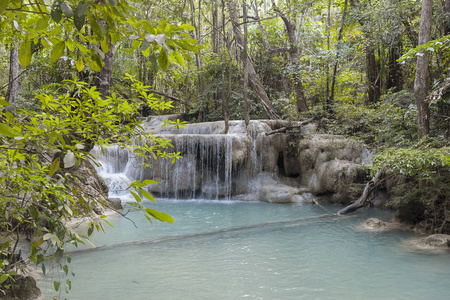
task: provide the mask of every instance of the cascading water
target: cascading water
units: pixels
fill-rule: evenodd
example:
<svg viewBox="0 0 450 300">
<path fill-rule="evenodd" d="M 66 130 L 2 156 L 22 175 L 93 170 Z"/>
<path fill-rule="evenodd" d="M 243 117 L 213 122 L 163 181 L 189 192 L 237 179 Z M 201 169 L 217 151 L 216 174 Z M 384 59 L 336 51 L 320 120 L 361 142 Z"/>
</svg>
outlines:
<svg viewBox="0 0 450 300">
<path fill-rule="evenodd" d="M 165 139 L 169 139 L 174 147 L 171 151 L 179 152 L 182 158 L 173 165 L 170 160 L 160 159 L 154 160 L 151 168 L 144 169 L 140 167 L 140 161 L 125 150 L 113 146 L 102 151 L 96 147 L 91 153 L 97 158 L 101 165 L 99 172 L 109 183 L 112 193 L 116 194 L 123 190 L 127 182 L 135 180 L 153 179 L 159 183 L 148 187 L 149 191 L 161 197 L 168 198 L 185 198 L 194 199 L 198 198 L 219 199 L 229 199 L 236 194 L 246 194 L 249 190 L 248 183 L 263 171 L 263 145 L 265 133 L 271 130 L 267 124 L 257 121 L 251 121 L 247 129 L 242 121 L 230 121 L 230 129 L 228 134 L 224 134 L 224 122 L 215 122 L 199 124 L 191 124 L 178 130 L 166 126 L 162 127 L 163 119 L 159 117 L 148 122 L 144 126 L 146 132 L 152 132 L 155 136 Z"/>
</svg>

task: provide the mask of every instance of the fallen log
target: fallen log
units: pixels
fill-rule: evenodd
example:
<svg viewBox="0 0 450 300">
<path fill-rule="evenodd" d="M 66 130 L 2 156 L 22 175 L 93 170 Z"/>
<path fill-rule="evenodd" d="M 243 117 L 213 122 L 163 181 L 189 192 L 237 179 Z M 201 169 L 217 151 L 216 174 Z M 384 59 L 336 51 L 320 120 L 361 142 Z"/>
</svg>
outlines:
<svg viewBox="0 0 450 300">
<path fill-rule="evenodd" d="M 296 125 L 288 126 L 277 129 L 270 132 L 266 132 L 265 136 L 266 135 L 267 136 L 280 133 L 284 133 L 288 130 L 294 129 L 295 128 L 299 128 L 305 125 L 310 123 L 316 119 L 315 117 L 312 118 L 307 120 L 300 123 Z"/>
<path fill-rule="evenodd" d="M 380 183 L 381 179 L 382 170 L 379 170 L 375 175 L 366 185 L 362 195 L 361 196 L 358 200 L 344 208 L 340 210 L 335 214 L 340 215 L 342 215 L 353 212 L 360 208 L 365 207 L 366 205 L 367 200 L 370 194 L 379 183 Z"/>
</svg>

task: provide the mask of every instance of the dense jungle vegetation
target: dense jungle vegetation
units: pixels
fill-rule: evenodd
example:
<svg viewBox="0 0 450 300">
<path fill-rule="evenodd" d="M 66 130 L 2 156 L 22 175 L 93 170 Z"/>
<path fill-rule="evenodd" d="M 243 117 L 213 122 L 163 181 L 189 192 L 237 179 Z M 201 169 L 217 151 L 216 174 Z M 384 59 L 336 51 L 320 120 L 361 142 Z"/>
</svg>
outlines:
<svg viewBox="0 0 450 300">
<path fill-rule="evenodd" d="M 314 120 L 322 132 L 349 136 L 364 142 L 374 153 L 372 172 L 382 170 L 389 181 L 393 207 L 399 208 L 399 219 L 433 232 L 450 233 L 450 34 L 450 0 L 322 0 L 174 0 L 134 1 L 116 0 L 101 1 L 77 0 L 0 0 L 0 69 L 4 70 L 0 80 L 0 235 L 0 292 L 7 293 L 22 266 L 16 251 L 18 237 L 25 233 L 31 240 L 31 261 L 44 267 L 46 261 L 61 258 L 65 243 L 80 243 L 95 230 L 101 230 L 103 220 L 89 213 L 94 207 L 106 205 L 95 192 L 88 190 L 76 172 L 81 160 L 91 157 L 89 151 L 96 145 L 105 146 L 118 143 L 143 157 L 150 155 L 176 160 L 178 155 L 165 153 L 168 143 L 134 130 L 139 124 L 138 117 L 164 113 L 181 114 L 189 122 L 221 120 L 279 118 L 293 121 Z M 137 200 L 136 205 L 149 218 L 171 222 L 171 217 L 140 205 L 140 198 L 152 198 L 142 187 L 151 182 L 134 182 L 131 187 Z M 67 217 L 91 216 L 90 228 L 84 236 L 77 233 L 66 223 Z M 146 138 L 154 143 L 144 146 L 134 142 Z M 70 289 L 70 282 L 64 282 L 65 288 Z M 64 287 L 55 282 L 56 290 Z M 67 273 L 67 266 L 60 266 Z"/>
</svg>

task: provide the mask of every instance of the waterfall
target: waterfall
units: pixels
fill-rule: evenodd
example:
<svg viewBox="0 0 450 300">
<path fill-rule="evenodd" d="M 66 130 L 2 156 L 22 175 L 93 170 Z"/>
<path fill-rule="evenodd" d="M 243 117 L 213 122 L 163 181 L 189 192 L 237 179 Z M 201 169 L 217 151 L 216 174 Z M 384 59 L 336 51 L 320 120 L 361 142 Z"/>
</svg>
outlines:
<svg viewBox="0 0 450 300">
<path fill-rule="evenodd" d="M 105 148 L 103 152 L 97 147 L 92 152 L 102 166 L 98 168 L 100 175 L 104 177 L 110 185 L 111 192 L 117 194 L 124 189 L 126 183 L 135 180 L 153 179 L 159 183 L 148 186 L 149 192 L 163 198 L 183 198 L 196 199 L 200 198 L 215 199 L 229 199 L 233 196 L 247 193 L 249 182 L 262 171 L 264 133 L 271 130 L 268 125 L 259 121 L 251 121 L 247 130 L 243 121 L 231 121 L 229 133 L 224 135 L 224 122 L 214 122 L 188 125 L 184 128 L 177 130 L 168 126 L 161 127 L 163 119 L 159 117 L 147 121 L 143 126 L 146 132 L 151 132 L 156 136 L 163 139 L 169 139 L 174 147 L 171 151 L 179 152 L 182 157 L 172 165 L 171 160 L 160 159 L 153 160 L 151 168 L 143 169 L 140 165 L 140 159 L 134 157 L 125 150 L 115 146 Z"/>
</svg>

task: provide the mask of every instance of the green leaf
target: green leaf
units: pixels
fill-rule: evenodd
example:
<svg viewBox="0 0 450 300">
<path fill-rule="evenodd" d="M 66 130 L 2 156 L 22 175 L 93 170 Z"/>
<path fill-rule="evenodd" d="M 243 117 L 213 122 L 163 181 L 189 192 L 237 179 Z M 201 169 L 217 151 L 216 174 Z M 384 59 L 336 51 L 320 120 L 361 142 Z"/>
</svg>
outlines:
<svg viewBox="0 0 450 300">
<path fill-rule="evenodd" d="M 51 61 L 54 62 L 55 62 L 63 55 L 65 47 L 65 41 L 60 41 L 52 48 L 51 55 Z"/>
<path fill-rule="evenodd" d="M 77 61 L 76 66 L 77 71 L 80 72 L 84 69 L 84 65 L 82 57 L 80 57 L 82 56 L 78 57 Z"/>
<path fill-rule="evenodd" d="M 54 281 L 54 285 L 55 291 L 58 291 L 60 287 L 60 282 L 58 281 Z"/>
<path fill-rule="evenodd" d="M 73 17 L 74 13 L 73 9 L 67 1 L 65 1 L 61 3 L 60 8 L 61 6 L 61 11 L 69 18 Z"/>
<path fill-rule="evenodd" d="M 2 14 L 5 10 L 9 2 L 9 0 L 0 0 L 0 14 Z"/>
<path fill-rule="evenodd" d="M 31 61 L 32 52 L 31 51 L 31 45 L 29 40 L 27 39 L 25 39 L 18 49 L 19 59 L 19 60 L 21 64 L 24 68 L 28 66 Z"/>
<path fill-rule="evenodd" d="M 152 201 L 153 202 L 155 202 L 155 200 L 153 196 L 147 191 L 141 188 L 139 189 L 144 197 Z"/>
<path fill-rule="evenodd" d="M 99 25 L 98 24 L 95 17 L 94 17 L 89 11 L 87 15 L 88 17 L 89 23 L 95 35 L 100 39 L 102 38 L 102 32 Z"/>
<path fill-rule="evenodd" d="M 3 273 L 0 277 L 0 284 L 1 284 L 6 281 L 9 277 L 8 275 L 4 274 Z"/>
<path fill-rule="evenodd" d="M 84 18 L 85 15 L 88 8 L 90 4 L 90 2 L 81 2 L 78 6 L 76 10 L 76 15 L 77 15 Z"/>
<path fill-rule="evenodd" d="M 55 172 L 58 171 L 59 167 L 59 157 L 57 157 L 52 163 L 50 166 L 50 168 L 48 170 L 48 176 L 52 177 Z"/>
<path fill-rule="evenodd" d="M 7 106 L 12 105 L 6 101 L 5 100 L 4 98 L 0 98 L 0 105 L 5 106 Z"/>
<path fill-rule="evenodd" d="M 133 195 L 134 199 L 135 197 L 136 202 L 140 203 L 142 199 L 134 192 L 132 191 L 129 192 Z"/>
<path fill-rule="evenodd" d="M 196 28 L 191 25 L 187 24 L 183 24 L 180 26 L 179 27 L 181 30 L 185 30 L 189 31 L 196 30 L 194 29 Z"/>
<path fill-rule="evenodd" d="M 12 128 L 6 124 L 2 123 L 0 123 L 0 134 L 4 135 L 8 137 L 16 137 L 21 135 L 20 133 L 16 131 Z"/>
<path fill-rule="evenodd" d="M 42 30 L 46 30 L 48 26 L 48 20 L 45 18 L 41 18 L 37 21 L 36 26 L 36 30 L 40 31 Z"/>
<path fill-rule="evenodd" d="M 53 2 L 51 10 L 51 16 L 53 20 L 57 23 L 58 23 L 61 21 L 62 17 L 61 2 L 58 0 L 57 0 Z"/>
<path fill-rule="evenodd" d="M 98 65 L 96 61 L 94 61 L 89 57 L 85 57 L 85 62 L 91 70 L 97 72 L 101 71 L 101 66 Z"/>
<path fill-rule="evenodd" d="M 169 61 L 167 53 L 163 50 L 161 50 L 158 56 L 158 63 L 161 68 L 165 71 L 166 71 L 170 63 L 169 62 Z"/>
<path fill-rule="evenodd" d="M 169 215 L 165 213 L 159 212 L 155 210 L 150 208 L 146 208 L 145 211 L 148 214 L 154 218 L 163 222 L 173 223 L 174 221 L 174 219 Z"/>
<path fill-rule="evenodd" d="M 79 15 L 77 12 L 74 16 L 74 24 L 78 31 L 80 31 L 83 27 L 85 23 L 85 14 Z"/>
<path fill-rule="evenodd" d="M 181 66 L 184 66 L 185 62 L 183 56 L 178 52 L 174 52 L 173 55 L 177 61 Z"/>
</svg>

